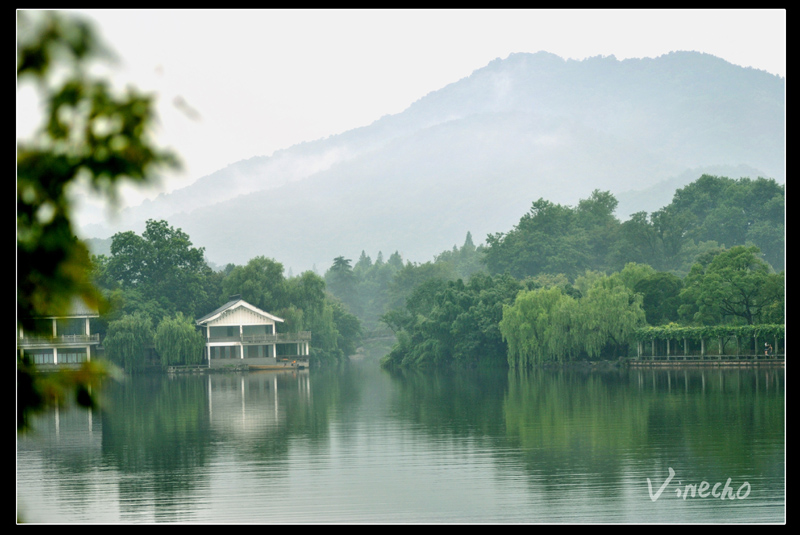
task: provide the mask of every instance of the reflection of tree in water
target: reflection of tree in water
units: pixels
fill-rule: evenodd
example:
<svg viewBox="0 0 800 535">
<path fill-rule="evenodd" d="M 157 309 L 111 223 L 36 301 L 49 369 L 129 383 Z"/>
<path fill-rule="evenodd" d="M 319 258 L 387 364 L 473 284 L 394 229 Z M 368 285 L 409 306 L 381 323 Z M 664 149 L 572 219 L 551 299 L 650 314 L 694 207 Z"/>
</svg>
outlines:
<svg viewBox="0 0 800 535">
<path fill-rule="evenodd" d="M 507 386 L 506 371 L 498 369 L 472 370 L 459 369 L 447 372 L 430 370 L 401 369 L 394 371 L 387 371 L 394 380 L 397 388 L 393 389 L 400 397 L 392 403 L 393 412 L 398 416 L 427 426 L 419 431 L 437 434 L 451 434 L 465 437 L 480 434 L 496 434 L 498 423 L 502 421 L 503 395 Z"/>
<path fill-rule="evenodd" d="M 185 498 L 204 481 L 203 469 L 210 455 L 207 384 L 197 377 L 184 376 L 172 377 L 145 375 L 131 378 L 123 383 L 111 386 L 105 394 L 108 409 L 103 418 L 103 454 L 105 462 L 120 471 L 119 484 L 119 500 L 123 515 L 139 513 L 143 493 L 158 496 L 155 514 L 159 521 L 180 520 L 173 515 L 188 515 L 189 500 Z M 169 513 L 174 503 L 183 504 L 183 509 Z"/>
<path fill-rule="evenodd" d="M 640 404 L 637 393 L 629 388 L 624 374 L 618 371 L 592 372 L 535 370 L 525 374 L 509 373 L 509 386 L 504 405 L 504 414 L 508 439 L 519 450 L 521 458 L 529 472 L 546 491 L 545 496 L 550 498 L 563 497 L 565 481 L 563 474 L 584 473 L 596 483 L 598 491 L 609 497 L 618 494 L 625 473 L 622 452 L 643 448 L 646 442 L 647 418 L 647 407 Z"/>
<path fill-rule="evenodd" d="M 531 470 L 557 487 L 559 470 L 568 468 L 573 472 L 583 464 L 586 473 L 601 481 L 608 478 L 602 488 L 612 489 L 633 463 L 656 467 L 662 462 L 683 464 L 694 474 L 733 474 L 779 472 L 783 467 L 775 462 L 783 455 L 783 370 L 722 370 L 714 369 L 638 370 L 598 373 L 537 371 L 524 376 L 510 376 L 505 409 L 507 430 L 510 440 L 521 448 Z M 763 453 L 765 439 L 774 445 L 769 455 Z"/>
<path fill-rule="evenodd" d="M 516 479 L 520 474 L 509 473 L 507 454 L 520 459 L 530 480 L 550 498 L 564 497 L 564 474 L 586 474 L 603 496 L 618 498 L 632 470 L 650 470 L 655 478 L 662 460 L 677 463 L 702 479 L 707 474 L 776 474 L 783 470 L 784 370 L 766 369 L 721 370 L 710 369 L 581 371 L 573 370 L 534 370 L 526 374 L 509 373 L 414 371 L 391 372 L 399 398 L 392 402 L 393 415 L 424 425 L 419 431 L 440 437 L 444 435 L 498 439 L 509 446 L 497 460 L 501 473 Z M 771 443 L 764 451 L 764 439 Z"/>
<path fill-rule="evenodd" d="M 783 473 L 783 467 L 775 464 L 778 459 L 782 464 L 784 433 L 785 374 L 783 369 L 768 368 L 758 369 L 715 369 L 630 372 L 641 385 L 649 404 L 651 434 L 666 431 L 670 433 L 670 443 L 675 445 L 676 455 L 688 459 L 704 459 L 723 473 Z M 779 445 L 767 455 L 761 454 L 761 449 L 771 444 Z"/>
</svg>

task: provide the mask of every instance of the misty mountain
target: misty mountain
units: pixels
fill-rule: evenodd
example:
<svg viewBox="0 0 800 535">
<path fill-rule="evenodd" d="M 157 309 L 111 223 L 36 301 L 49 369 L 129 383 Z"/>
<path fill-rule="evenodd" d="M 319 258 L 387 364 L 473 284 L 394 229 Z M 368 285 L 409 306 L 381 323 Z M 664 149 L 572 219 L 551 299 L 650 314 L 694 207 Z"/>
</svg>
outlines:
<svg viewBox="0 0 800 535">
<path fill-rule="evenodd" d="M 536 198 L 573 205 L 596 189 L 610 190 L 621 200 L 618 213 L 623 220 L 635 211 L 652 211 L 668 204 L 674 191 L 710 170 L 733 178 L 765 176 L 785 183 L 785 79 L 754 69 L 737 67 L 711 55 L 680 51 L 656 58 L 617 60 L 612 56 L 576 61 L 541 52 L 494 60 L 468 77 L 427 95 L 399 114 L 382 117 L 370 125 L 230 165 L 182 189 L 125 211 L 117 228 L 86 227 L 82 234 L 102 238 L 121 230 L 143 230 L 146 218 L 163 219 L 184 230 L 214 264 L 244 263 L 258 254 L 274 258 L 296 273 L 316 265 L 323 272 L 337 255 L 356 258 L 362 249 L 371 254 L 399 251 L 408 260 L 424 261 L 462 241 L 469 230 L 479 243 L 490 233 L 509 231 Z"/>
</svg>

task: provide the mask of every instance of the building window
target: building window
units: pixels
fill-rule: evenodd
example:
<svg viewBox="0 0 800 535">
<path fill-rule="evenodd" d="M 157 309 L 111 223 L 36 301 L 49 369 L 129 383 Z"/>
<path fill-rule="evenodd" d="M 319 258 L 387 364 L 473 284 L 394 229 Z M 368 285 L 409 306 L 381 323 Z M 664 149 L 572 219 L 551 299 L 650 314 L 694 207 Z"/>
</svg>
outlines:
<svg viewBox="0 0 800 535">
<path fill-rule="evenodd" d="M 54 353 L 53 349 L 32 349 L 30 350 L 25 350 L 25 354 L 30 357 L 32 361 L 36 364 L 54 364 Z"/>
<path fill-rule="evenodd" d="M 210 349 L 210 357 L 213 359 L 232 359 L 239 358 L 239 346 L 211 346 Z"/>
<path fill-rule="evenodd" d="M 71 348 L 69 349 L 65 349 L 59 350 L 58 355 L 58 364 L 64 364 L 81 363 L 86 362 L 86 350 L 78 348 Z"/>
</svg>

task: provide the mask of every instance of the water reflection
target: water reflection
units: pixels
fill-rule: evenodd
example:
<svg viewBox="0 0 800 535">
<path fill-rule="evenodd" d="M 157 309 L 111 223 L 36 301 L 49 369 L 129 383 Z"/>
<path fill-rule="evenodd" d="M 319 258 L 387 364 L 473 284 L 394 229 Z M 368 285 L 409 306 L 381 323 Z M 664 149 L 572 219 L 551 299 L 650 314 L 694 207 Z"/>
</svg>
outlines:
<svg viewBox="0 0 800 535">
<path fill-rule="evenodd" d="M 691 473 L 707 473 L 711 468 L 711 476 L 738 473 L 782 472 L 782 466 L 774 464 L 775 456 L 758 454 L 767 442 L 776 446 L 773 453 L 782 455 L 784 404 L 782 371 L 684 369 L 680 370 L 635 370 L 603 373 L 553 372 L 538 372 L 510 377 L 504 412 L 508 436 L 525 451 L 546 452 L 550 458 L 546 466 L 557 467 L 566 463 L 584 463 L 588 472 L 601 458 L 606 462 L 658 462 L 683 466 Z M 611 474 L 625 473 L 622 467 L 602 471 Z"/>
<path fill-rule="evenodd" d="M 40 522 L 352 522 L 574 522 L 781 521 L 784 516 L 784 369 L 636 369 L 599 372 L 541 370 L 523 374 L 503 371 L 419 372 L 386 373 L 373 365 L 334 370 L 138 377 L 106 389 L 103 413 L 63 408 L 46 413 L 36 424 L 36 435 L 18 440 L 17 492 L 30 520 Z M 745 506 L 678 499 L 674 491 L 679 482 L 724 481 L 729 478 L 752 485 Z M 648 496 L 647 478 L 662 483 L 671 467 L 678 476 L 656 503 Z"/>
</svg>

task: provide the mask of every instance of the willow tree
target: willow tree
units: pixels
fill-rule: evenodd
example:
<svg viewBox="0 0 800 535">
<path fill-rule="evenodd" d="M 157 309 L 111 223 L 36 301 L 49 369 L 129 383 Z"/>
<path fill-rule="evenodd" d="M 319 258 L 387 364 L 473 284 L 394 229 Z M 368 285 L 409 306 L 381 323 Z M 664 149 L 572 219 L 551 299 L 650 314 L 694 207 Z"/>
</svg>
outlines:
<svg viewBox="0 0 800 535">
<path fill-rule="evenodd" d="M 503 307 L 503 317 L 499 325 L 502 336 L 508 346 L 508 366 L 526 368 L 554 357 L 561 360 L 574 354 L 574 341 L 570 333 L 573 323 L 571 319 L 574 315 L 575 306 L 573 298 L 565 294 L 557 287 L 546 289 L 539 289 L 520 292 L 512 305 Z"/>
<path fill-rule="evenodd" d="M 111 322 L 108 327 L 107 335 L 104 341 L 104 346 L 108 357 L 124 369 L 128 374 L 140 372 L 144 369 L 147 348 L 153 344 L 154 333 L 151 319 L 144 314 L 138 313 L 125 315 L 118 320 Z"/>
<path fill-rule="evenodd" d="M 504 307 L 500 328 L 502 335 L 508 346 L 508 361 L 510 366 L 525 368 L 550 360 L 564 361 L 571 360 L 583 355 L 592 358 L 613 352 L 617 356 L 626 347 L 636 330 L 644 325 L 645 315 L 641 305 L 641 297 L 633 292 L 618 274 L 608 276 L 594 273 L 578 279 L 577 284 L 581 289 L 580 298 L 573 297 L 557 287 L 536 289 L 519 293 L 513 305 Z"/>
<path fill-rule="evenodd" d="M 634 332 L 645 324 L 645 313 L 642 307 L 642 296 L 633 292 L 624 282 L 619 273 L 609 276 L 601 276 L 595 279 L 580 300 L 578 324 L 583 347 L 589 357 L 596 357 L 613 347 L 615 355 L 619 354 L 632 338 Z"/>
<path fill-rule="evenodd" d="M 174 317 L 168 317 L 161 320 L 155 332 L 154 339 L 154 345 L 164 367 L 175 364 L 198 364 L 202 361 L 205 342 L 203 335 L 195 327 L 189 318 L 185 318 L 180 312 Z"/>
</svg>

